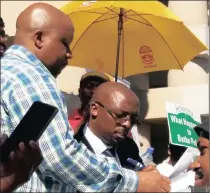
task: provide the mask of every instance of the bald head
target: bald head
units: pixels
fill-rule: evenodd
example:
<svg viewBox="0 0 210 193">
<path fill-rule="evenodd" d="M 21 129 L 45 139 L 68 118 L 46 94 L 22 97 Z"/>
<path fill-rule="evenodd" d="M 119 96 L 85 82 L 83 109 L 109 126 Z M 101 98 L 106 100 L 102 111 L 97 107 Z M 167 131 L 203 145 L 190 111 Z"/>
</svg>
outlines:
<svg viewBox="0 0 210 193">
<path fill-rule="evenodd" d="M 113 82 L 108 82 L 100 85 L 95 91 L 92 98 L 92 101 L 98 101 L 108 103 L 113 103 L 117 106 L 119 106 L 121 102 L 122 101 L 126 100 L 129 103 L 135 101 L 136 101 L 137 104 L 139 102 L 138 98 L 133 91 L 126 86 L 121 83 Z"/>
<path fill-rule="evenodd" d="M 59 74 L 68 63 L 68 59 L 72 58 L 71 51 L 69 46 L 73 39 L 74 29 L 73 25 L 69 17 L 61 11 L 54 7 L 48 4 L 44 3 L 35 3 L 24 10 L 19 16 L 17 20 L 16 27 L 16 33 L 14 43 L 18 44 L 23 46 L 33 53 L 48 69 L 55 77 Z"/>
<path fill-rule="evenodd" d="M 73 25 L 69 17 L 63 13 L 63 12 L 52 6 L 48 4 L 44 3 L 35 3 L 30 6 L 23 11 L 19 16 L 16 23 L 17 35 L 20 35 L 17 33 L 24 33 L 29 34 L 34 32 L 37 30 L 41 30 L 45 31 L 52 30 L 56 28 L 57 28 L 60 23 L 69 24 L 72 28 L 73 29 Z M 16 37 L 15 41 L 18 41 L 16 39 L 20 36 Z"/>
</svg>

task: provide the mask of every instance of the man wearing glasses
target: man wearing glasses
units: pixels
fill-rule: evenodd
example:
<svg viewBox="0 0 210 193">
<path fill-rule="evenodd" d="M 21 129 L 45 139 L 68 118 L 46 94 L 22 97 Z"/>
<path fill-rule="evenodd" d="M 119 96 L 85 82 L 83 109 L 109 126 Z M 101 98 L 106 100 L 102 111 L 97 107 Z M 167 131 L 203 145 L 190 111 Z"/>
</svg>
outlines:
<svg viewBox="0 0 210 193">
<path fill-rule="evenodd" d="M 106 84 L 105 83 L 98 89 L 96 89 L 96 93 L 94 93 L 90 103 L 89 120 L 88 124 L 86 124 L 80 129 L 78 134 L 74 137 L 79 141 L 82 141 L 90 150 L 97 154 L 102 154 L 109 155 L 113 154 L 116 159 L 120 164 L 120 161 L 116 151 L 116 148 L 120 146 L 125 139 L 127 139 L 123 146 L 126 148 L 126 142 L 128 147 L 130 143 L 127 136 L 133 125 L 139 124 L 138 117 L 139 106 L 139 102 L 137 96 L 129 89 L 123 85 L 119 83 L 112 83 Z M 125 148 L 122 152 L 126 153 L 126 151 L 134 151 L 130 148 L 130 150 Z M 139 161 L 137 156 L 132 158 Z M 124 164 L 126 165 L 125 161 L 123 159 Z"/>
<path fill-rule="evenodd" d="M 126 139 L 129 132 L 134 125 L 139 124 L 138 118 L 139 112 L 139 101 L 137 96 L 128 88 L 120 83 L 112 82 L 102 83 L 99 87 L 97 87 L 92 97 L 90 104 L 90 115 L 88 123 L 81 129 L 79 131 L 75 137 L 78 141 L 84 143 L 88 148 L 88 149 L 97 154 L 102 154 L 106 156 L 115 158 L 119 165 L 126 167 L 119 157 L 117 149 L 121 144 Z M 151 173 L 148 180 L 154 182 L 157 176 L 164 180 L 160 174 L 156 172 L 154 172 L 154 168 L 149 171 L 143 173 Z M 154 189 L 149 189 L 150 184 L 144 186 L 145 190 L 154 191 Z M 169 188 L 169 184 L 165 183 L 164 189 Z M 133 149 L 126 149 L 122 152 L 131 151 Z M 159 186 L 161 183 L 157 181 L 156 186 Z M 144 177 L 141 178 L 145 181 Z M 124 146 L 126 148 L 126 142 Z M 155 177 L 152 175 L 156 175 Z"/>
</svg>

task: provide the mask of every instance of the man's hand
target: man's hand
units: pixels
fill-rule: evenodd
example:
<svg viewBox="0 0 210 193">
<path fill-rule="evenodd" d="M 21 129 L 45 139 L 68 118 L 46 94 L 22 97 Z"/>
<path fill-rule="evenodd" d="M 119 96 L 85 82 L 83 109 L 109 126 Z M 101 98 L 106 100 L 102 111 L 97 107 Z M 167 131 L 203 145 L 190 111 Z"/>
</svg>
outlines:
<svg viewBox="0 0 210 193">
<path fill-rule="evenodd" d="M 146 166 L 144 169 L 140 170 L 143 172 L 147 172 L 152 171 L 158 173 L 160 172 L 157 170 L 155 166 L 149 165 L 150 166 Z"/>
<path fill-rule="evenodd" d="M 0 191 L 1 193 L 10 192 L 17 188 L 19 186 L 23 184 L 28 181 L 31 175 L 41 162 L 43 158 L 42 157 L 40 150 L 38 146 L 34 141 L 30 141 L 29 143 L 29 147 L 27 149 L 26 147 L 22 141 L 19 145 L 19 150 L 10 153 L 10 159 L 9 161 L 4 163 L 0 163 Z M 1 139 L 1 145 L 6 141 L 7 137 L 8 136 L 4 134 Z"/>
<path fill-rule="evenodd" d="M 139 185 L 137 191 L 138 192 L 170 192 L 170 181 L 168 177 L 163 176 L 157 172 L 155 172 L 152 170 L 153 171 L 149 171 L 145 172 L 145 171 L 138 172 L 139 180 Z"/>
</svg>

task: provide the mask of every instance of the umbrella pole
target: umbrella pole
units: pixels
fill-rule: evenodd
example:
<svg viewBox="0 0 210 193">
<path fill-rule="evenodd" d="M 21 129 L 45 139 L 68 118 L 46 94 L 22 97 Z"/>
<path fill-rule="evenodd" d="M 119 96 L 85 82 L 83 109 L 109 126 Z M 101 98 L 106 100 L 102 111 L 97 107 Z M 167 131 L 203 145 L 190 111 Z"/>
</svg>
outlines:
<svg viewBox="0 0 210 193">
<path fill-rule="evenodd" d="M 121 37 L 123 26 L 123 8 L 120 8 L 120 11 L 118 23 L 118 35 L 117 50 L 116 61 L 115 76 L 115 82 L 117 82 L 118 76 L 119 65 L 119 61 L 120 49 Z"/>
</svg>

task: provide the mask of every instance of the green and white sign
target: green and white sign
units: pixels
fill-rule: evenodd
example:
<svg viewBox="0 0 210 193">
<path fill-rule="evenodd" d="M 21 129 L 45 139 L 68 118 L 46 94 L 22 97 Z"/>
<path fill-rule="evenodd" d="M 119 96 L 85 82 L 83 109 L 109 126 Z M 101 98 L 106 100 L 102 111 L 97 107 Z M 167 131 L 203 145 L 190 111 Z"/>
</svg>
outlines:
<svg viewBox="0 0 210 193">
<path fill-rule="evenodd" d="M 200 115 L 194 112 L 189 109 L 177 104 L 166 102 L 166 107 L 168 123 L 170 136 L 170 141 L 172 144 L 189 147 L 193 147 L 197 148 L 197 143 L 198 137 L 196 133 L 193 128 L 201 122 Z"/>
</svg>

